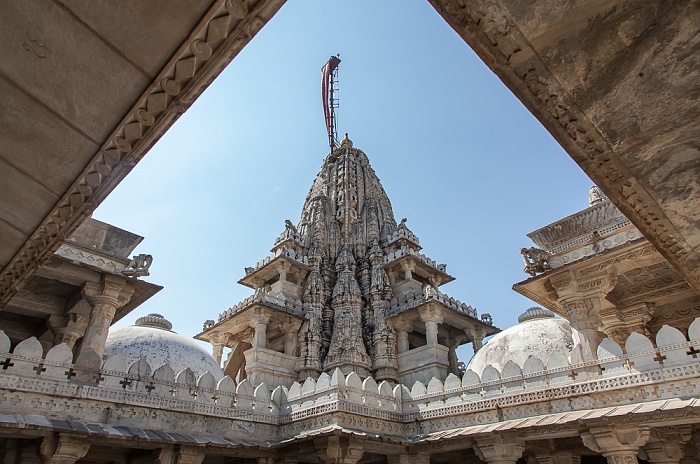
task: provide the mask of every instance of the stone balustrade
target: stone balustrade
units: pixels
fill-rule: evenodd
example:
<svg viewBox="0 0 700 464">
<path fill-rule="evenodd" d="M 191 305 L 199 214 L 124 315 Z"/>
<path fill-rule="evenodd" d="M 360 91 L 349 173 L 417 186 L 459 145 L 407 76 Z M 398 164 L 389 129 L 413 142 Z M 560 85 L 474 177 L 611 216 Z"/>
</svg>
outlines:
<svg viewBox="0 0 700 464">
<path fill-rule="evenodd" d="M 309 266 L 308 257 L 296 251 L 291 248 L 285 246 L 278 249 L 274 252 L 269 255 L 265 258 L 257 262 L 254 268 L 246 268 L 246 276 L 256 271 L 265 266 L 278 257 L 283 256 L 289 259 L 297 262 L 306 266 Z"/>
<path fill-rule="evenodd" d="M 412 232 L 406 228 L 397 228 L 393 233 L 387 234 L 385 238 L 385 242 L 387 245 L 395 242 L 401 239 L 405 239 L 419 245 L 420 243 L 419 238 Z"/>
<path fill-rule="evenodd" d="M 232 317 L 236 314 L 253 304 L 258 303 L 264 303 L 264 304 L 294 315 L 302 316 L 304 310 L 302 301 L 297 299 L 293 300 L 280 293 L 276 293 L 268 292 L 263 289 L 258 289 L 255 294 L 248 297 L 234 306 L 219 314 L 219 322 L 223 321 Z"/>
<path fill-rule="evenodd" d="M 297 230 L 291 228 L 287 228 L 275 239 L 274 244 L 276 246 L 281 243 L 285 241 L 294 241 L 299 243 L 303 243 L 303 239 L 301 235 Z"/>
<path fill-rule="evenodd" d="M 475 308 L 451 297 L 432 287 L 426 287 L 423 291 L 409 290 L 400 294 L 395 296 L 390 302 L 390 307 L 389 314 L 393 315 L 401 313 L 430 301 L 435 301 L 440 303 L 455 311 L 473 318 L 477 318 L 477 312 Z"/>
<path fill-rule="evenodd" d="M 385 257 L 385 263 L 389 263 L 393 261 L 397 260 L 405 256 L 413 256 L 417 258 L 422 262 L 439 271 L 440 272 L 446 273 L 446 264 L 439 264 L 425 255 L 417 251 L 412 248 L 404 246 L 397 250 L 393 252 L 388 253 Z"/>
<path fill-rule="evenodd" d="M 570 400 L 562 403 L 567 408 L 586 407 L 581 395 L 619 391 L 653 386 L 660 397 L 675 398 L 673 382 L 683 382 L 695 397 L 700 396 L 700 357 L 700 317 L 688 329 L 689 340 L 677 329 L 666 325 L 656 334 L 656 348 L 649 339 L 638 333 L 630 334 L 625 343 L 625 351 L 611 340 L 605 339 L 598 345 L 597 360 L 585 362 L 555 354 L 544 360 L 531 355 L 522 366 L 510 361 L 504 366 L 486 366 L 480 373 L 468 369 L 462 378 L 450 373 L 444 382 L 434 377 L 426 384 L 415 382 L 411 387 L 375 381 L 372 377 L 362 379 L 354 372 L 346 376 L 338 369 L 331 375 L 323 373 L 316 380 L 309 378 L 302 383 L 294 382 L 289 389 L 281 386 L 271 389 L 267 384 L 253 385 L 246 379 L 237 384 L 228 375 L 217 382 L 210 372 L 197 378 L 189 367 L 177 373 L 167 364 L 154 368 L 144 358 L 128 366 L 118 354 L 91 368 L 74 365 L 71 350 L 64 344 L 53 347 L 44 355 L 41 343 L 33 337 L 19 343 L 10 354 L 10 340 L 0 330 L 0 390 L 44 394 L 160 408 L 226 418 L 240 418 L 263 423 L 282 424 L 328 411 L 347 410 L 360 411 L 365 415 L 409 423 L 415 420 L 512 407 L 537 401 Z"/>
</svg>

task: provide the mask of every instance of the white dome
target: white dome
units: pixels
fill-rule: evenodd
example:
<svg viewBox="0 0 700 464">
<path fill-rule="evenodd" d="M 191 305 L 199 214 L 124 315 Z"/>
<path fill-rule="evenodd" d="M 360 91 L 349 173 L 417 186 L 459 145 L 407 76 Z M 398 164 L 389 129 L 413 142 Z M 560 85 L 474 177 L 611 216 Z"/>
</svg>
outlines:
<svg viewBox="0 0 700 464">
<path fill-rule="evenodd" d="M 569 358 L 573 345 L 570 325 L 567 320 L 555 318 L 553 312 L 540 308 L 535 307 L 529 309 L 519 317 L 520 323 L 497 334 L 491 339 L 473 356 L 467 367 L 480 376 L 487 365 L 491 365 L 501 372 L 507 361 L 511 360 L 522 368 L 529 355 L 534 355 L 545 364 L 552 353 L 558 352 Z"/>
<path fill-rule="evenodd" d="M 176 374 L 188 366 L 198 377 L 209 371 L 218 382 L 224 376 L 220 367 L 213 357 L 202 347 L 193 340 L 171 331 L 172 324 L 158 314 L 150 314 L 137 320 L 136 325 L 110 330 L 106 343 L 105 352 L 105 359 L 119 353 L 129 366 L 141 358 L 145 358 L 153 370 L 168 362 Z"/>
</svg>

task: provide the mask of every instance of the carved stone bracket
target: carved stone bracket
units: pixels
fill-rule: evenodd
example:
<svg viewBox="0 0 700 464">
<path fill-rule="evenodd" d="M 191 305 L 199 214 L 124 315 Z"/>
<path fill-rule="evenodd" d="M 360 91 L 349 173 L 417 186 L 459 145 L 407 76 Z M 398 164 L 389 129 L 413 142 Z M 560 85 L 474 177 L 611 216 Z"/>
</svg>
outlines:
<svg viewBox="0 0 700 464">
<path fill-rule="evenodd" d="M 83 437 L 61 433 L 57 435 L 48 435 L 43 438 L 39 451 L 44 464 L 73 464 L 86 455 L 90 447 L 90 443 Z"/>
<path fill-rule="evenodd" d="M 362 457 L 364 453 L 364 449 L 361 441 L 345 437 L 333 436 L 329 436 L 331 437 L 314 440 L 314 444 L 318 452 L 318 456 L 324 463 L 343 464 L 356 464 Z"/>
<path fill-rule="evenodd" d="M 637 457 L 640 447 L 644 446 L 649 439 L 651 432 L 648 427 L 624 427 L 612 425 L 608 427 L 593 427 L 581 434 L 584 445 L 590 449 L 601 454 L 607 458 L 609 464 L 631 464 L 637 462 Z"/>
<path fill-rule="evenodd" d="M 478 457 L 489 464 L 515 464 L 522 455 L 525 449 L 523 442 L 511 436 L 492 436 L 484 438 L 478 439 L 474 445 L 474 449 Z"/>
</svg>

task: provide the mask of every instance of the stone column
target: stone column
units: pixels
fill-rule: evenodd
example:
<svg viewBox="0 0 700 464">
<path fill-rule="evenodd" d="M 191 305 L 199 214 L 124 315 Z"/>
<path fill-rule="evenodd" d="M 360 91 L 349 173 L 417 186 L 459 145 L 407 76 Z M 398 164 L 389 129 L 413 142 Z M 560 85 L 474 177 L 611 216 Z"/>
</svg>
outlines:
<svg viewBox="0 0 700 464">
<path fill-rule="evenodd" d="M 397 455 L 387 456 L 387 464 L 430 464 L 430 455 L 421 453 L 415 453 L 411 454 L 403 454 Z"/>
<path fill-rule="evenodd" d="M 600 342 L 595 318 L 592 314 L 596 302 L 593 299 L 587 298 L 585 299 L 572 300 L 562 303 L 568 320 L 569 320 L 572 331 L 572 337 L 575 349 L 579 349 L 582 361 L 591 361 L 597 359 L 597 348 Z"/>
<path fill-rule="evenodd" d="M 401 268 L 404 272 L 404 280 L 408 280 L 412 279 L 412 273 L 415 269 L 415 264 L 413 261 L 405 260 L 401 262 L 400 266 Z"/>
<path fill-rule="evenodd" d="M 479 351 L 483 345 L 483 341 L 485 334 L 483 330 L 475 328 L 469 328 L 464 330 L 465 333 L 469 341 L 471 341 L 474 353 Z"/>
<path fill-rule="evenodd" d="M 583 361 L 592 361 L 597 360 L 597 350 L 600 340 L 598 333 L 600 329 L 600 321 L 598 317 L 600 313 L 608 311 L 610 307 L 615 307 L 606 298 L 607 294 L 613 289 L 617 281 L 617 277 L 613 274 L 609 275 L 587 276 L 588 280 L 582 282 L 575 280 L 570 270 L 550 277 L 549 283 L 554 290 L 554 295 L 563 308 L 572 328 L 572 336 L 575 347 L 579 352 Z"/>
<path fill-rule="evenodd" d="M 420 319 L 425 323 L 426 337 L 426 341 L 427 345 L 433 345 L 438 343 L 438 325 L 442 323 L 443 321 L 442 313 L 440 308 L 434 306 L 430 306 L 419 310 Z"/>
<path fill-rule="evenodd" d="M 656 429 L 652 429 L 650 439 L 640 454 L 644 454 L 644 458 L 652 464 L 679 464 L 685 455 L 684 450 L 685 445 L 692 439 L 692 426 L 688 425 L 683 426 L 669 427 Z"/>
<path fill-rule="evenodd" d="M 73 464 L 86 455 L 91 444 L 83 437 L 79 436 L 73 436 L 63 433 L 56 435 L 54 434 L 45 436 L 40 446 L 39 453 L 44 464 Z"/>
<path fill-rule="evenodd" d="M 314 440 L 314 444 L 318 453 L 318 456 L 322 462 L 336 464 L 356 464 L 362 457 L 364 453 L 364 448 L 360 440 L 352 439 L 347 437 L 335 436 L 331 436 L 327 438 L 323 438 Z"/>
<path fill-rule="evenodd" d="M 284 353 L 288 355 L 295 356 L 297 355 L 298 339 L 298 332 L 301 326 L 301 322 L 294 320 L 280 324 L 280 327 L 284 334 L 285 339 L 284 348 Z"/>
<path fill-rule="evenodd" d="M 624 427 L 612 425 L 608 427 L 594 427 L 581 434 L 584 445 L 590 449 L 603 455 L 607 460 L 609 464 L 636 464 L 640 447 L 646 444 L 650 436 L 650 429 L 646 427 Z"/>
<path fill-rule="evenodd" d="M 525 449 L 522 442 L 514 437 L 492 436 L 487 438 L 477 439 L 474 445 L 474 449 L 478 457 L 489 464 L 515 464 L 522 455 Z"/>
<path fill-rule="evenodd" d="M 254 329 L 254 333 L 252 343 L 253 348 L 266 348 L 267 344 L 267 337 L 266 333 L 267 325 L 270 319 L 269 315 L 260 312 L 256 312 L 251 316 L 250 323 L 250 327 Z"/>
<path fill-rule="evenodd" d="M 91 350 L 101 358 L 104 353 L 105 344 L 109 329 L 117 309 L 127 303 L 134 291 L 133 287 L 127 284 L 126 279 L 106 274 L 100 284 L 88 282 L 83 286 L 83 295 L 92 307 L 87 328 L 84 335 L 81 348 L 81 355 Z"/>
<path fill-rule="evenodd" d="M 212 357 L 216 360 L 217 364 L 221 365 L 221 360 L 222 358 L 224 345 L 220 343 L 212 343 Z"/>
<path fill-rule="evenodd" d="M 535 454 L 535 458 L 538 464 L 580 464 L 581 460 L 581 456 L 578 454 L 574 454 L 570 452 L 562 451 L 553 451 L 547 454 L 541 453 Z"/>
<path fill-rule="evenodd" d="M 167 445 L 156 452 L 155 462 L 159 464 L 201 464 L 205 457 L 204 450 L 198 447 L 181 445 L 179 446 Z M 149 462 L 153 462 L 150 459 Z"/>
<path fill-rule="evenodd" d="M 459 345 L 459 341 L 455 339 L 451 338 L 446 340 L 446 343 L 449 350 L 448 353 L 448 358 L 449 368 L 448 373 L 458 374 L 458 368 L 457 370 L 458 361 L 456 351 L 456 349 Z"/>
<path fill-rule="evenodd" d="M 48 321 L 54 334 L 53 346 L 63 343 L 72 349 L 74 347 L 77 340 L 83 337 L 86 327 L 87 317 L 81 314 L 71 312 L 64 317 L 56 317 L 52 316 Z"/>
<path fill-rule="evenodd" d="M 403 353 L 409 350 L 409 346 L 408 335 L 413 329 L 413 321 L 400 320 L 392 323 L 393 326 L 396 331 L 397 335 L 397 354 Z"/>
</svg>

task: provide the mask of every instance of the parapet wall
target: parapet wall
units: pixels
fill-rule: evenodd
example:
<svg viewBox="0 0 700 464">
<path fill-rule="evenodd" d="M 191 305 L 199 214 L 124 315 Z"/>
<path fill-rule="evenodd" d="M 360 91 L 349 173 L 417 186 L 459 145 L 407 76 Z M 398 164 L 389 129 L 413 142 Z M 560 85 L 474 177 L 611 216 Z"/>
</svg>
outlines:
<svg viewBox="0 0 700 464">
<path fill-rule="evenodd" d="M 363 379 L 354 372 L 346 376 L 338 369 L 331 375 L 324 373 L 316 380 L 309 378 L 303 383 L 296 382 L 288 389 L 282 386 L 252 385 L 247 379 L 237 383 L 228 376 L 217 382 L 210 372 L 197 378 L 189 367 L 176 373 L 167 363 L 154 369 L 144 358 L 128 366 L 119 355 L 107 359 L 99 368 L 90 369 L 73 363 L 71 350 L 65 345 L 55 346 L 44 355 L 41 345 L 35 338 L 24 340 L 9 354 L 10 341 L 0 330 L 0 413 L 38 413 L 37 394 L 53 398 L 48 413 L 58 412 L 56 405 L 79 400 L 105 402 L 116 406 L 155 409 L 165 412 L 180 412 L 228 420 L 235 419 L 268 426 L 277 426 L 338 411 L 404 424 L 457 416 L 468 416 L 467 422 L 505 420 L 530 415 L 535 411 L 561 412 L 584 409 L 597 405 L 628 404 L 642 398 L 676 398 L 681 388 L 685 397 L 700 397 L 700 321 L 698 317 L 689 328 L 689 340 L 675 328 L 664 326 L 657 334 L 655 347 L 651 340 L 635 332 L 625 342 L 625 351 L 609 339 L 602 340 L 598 348 L 598 360 L 590 362 L 571 362 L 562 355 L 554 355 L 544 360 L 531 356 L 520 366 L 511 361 L 500 369 L 488 365 L 479 373 L 468 370 L 461 379 L 452 373 L 443 382 L 434 377 L 427 385 L 416 381 L 412 386 L 377 383 L 371 376 Z M 606 395 L 603 403 L 591 401 L 591 395 Z M 76 410 L 72 416 L 85 421 L 91 418 Z"/>
</svg>

